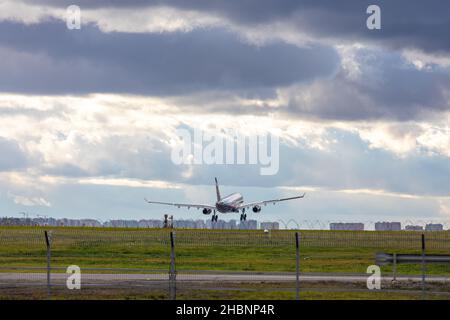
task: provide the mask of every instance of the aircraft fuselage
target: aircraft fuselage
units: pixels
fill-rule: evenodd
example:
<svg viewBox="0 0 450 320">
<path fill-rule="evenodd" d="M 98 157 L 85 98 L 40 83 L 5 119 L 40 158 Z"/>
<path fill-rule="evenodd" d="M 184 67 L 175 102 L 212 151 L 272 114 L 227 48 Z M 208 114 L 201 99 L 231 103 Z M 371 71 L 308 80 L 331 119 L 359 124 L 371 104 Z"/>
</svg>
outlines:
<svg viewBox="0 0 450 320">
<path fill-rule="evenodd" d="M 218 211 L 222 213 L 235 212 L 240 211 L 236 208 L 243 203 L 243 196 L 239 193 L 233 193 L 223 198 L 216 202 L 215 206 Z"/>
</svg>

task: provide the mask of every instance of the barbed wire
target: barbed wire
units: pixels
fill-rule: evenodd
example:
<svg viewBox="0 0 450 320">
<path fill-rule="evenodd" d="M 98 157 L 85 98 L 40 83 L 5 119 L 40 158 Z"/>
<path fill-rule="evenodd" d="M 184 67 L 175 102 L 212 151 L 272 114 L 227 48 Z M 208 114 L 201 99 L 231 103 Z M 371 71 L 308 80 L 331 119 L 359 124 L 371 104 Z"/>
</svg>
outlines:
<svg viewBox="0 0 450 320">
<path fill-rule="evenodd" d="M 327 220 L 315 219 L 301 219 L 303 220 L 289 219 L 285 220 L 280 218 L 275 221 L 259 220 L 250 219 L 244 222 L 233 219 L 227 220 L 219 220 L 216 222 L 196 218 L 198 219 L 173 219 L 173 227 L 177 228 L 198 229 L 266 229 L 265 226 L 269 229 L 304 230 L 367 230 L 396 231 L 400 230 L 419 231 L 433 231 L 450 230 L 450 220 L 422 219 L 391 219 L 369 220 L 355 220 L 331 219 Z M 43 226 L 88 227 L 136 228 L 161 228 L 164 224 L 164 220 L 154 219 L 128 220 L 109 220 L 101 221 L 94 219 L 73 219 L 35 218 L 4 217 L 0 219 L 0 226 Z"/>
</svg>

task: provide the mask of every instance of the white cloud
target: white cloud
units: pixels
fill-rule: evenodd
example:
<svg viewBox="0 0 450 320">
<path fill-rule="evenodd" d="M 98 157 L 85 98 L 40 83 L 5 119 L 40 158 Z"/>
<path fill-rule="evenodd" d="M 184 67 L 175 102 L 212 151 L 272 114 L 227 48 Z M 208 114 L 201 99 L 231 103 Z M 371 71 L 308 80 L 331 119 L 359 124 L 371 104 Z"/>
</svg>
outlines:
<svg viewBox="0 0 450 320">
<path fill-rule="evenodd" d="M 357 55 L 359 50 L 367 47 L 362 44 L 358 43 L 351 44 L 340 44 L 335 47 L 340 56 L 341 60 L 341 68 L 349 78 L 353 80 L 357 80 L 362 74 L 361 65 L 362 61 L 360 59 Z"/>
<path fill-rule="evenodd" d="M 34 5 L 26 4 L 22 2 L 18 1 L 0 1 L 0 20 L 17 21 L 26 24 L 33 24 L 38 23 L 42 21 L 51 17 L 59 18 L 63 18 L 65 15 L 65 9 L 54 8 L 40 5 Z"/>
<path fill-rule="evenodd" d="M 202 28 L 220 26 L 226 25 L 225 21 L 217 16 L 211 15 L 206 15 L 196 11 L 190 10 L 183 10 L 167 7 L 148 7 L 137 10 L 134 8 L 128 9 L 104 8 L 93 10 L 82 9 L 82 16 L 85 21 L 97 24 L 102 31 L 107 32 L 127 32 L 140 33 L 144 32 L 149 33 L 174 32 L 189 32 L 195 29 Z"/>
<path fill-rule="evenodd" d="M 25 206 L 30 206 L 51 207 L 51 203 L 49 201 L 42 197 L 28 197 L 19 195 L 11 194 L 13 193 L 8 193 L 8 197 L 12 199 L 13 199 L 14 203 Z"/>
<path fill-rule="evenodd" d="M 75 180 L 71 180 L 80 184 L 85 184 L 113 186 L 117 186 L 139 188 L 165 189 L 179 189 L 181 188 L 180 184 L 173 183 L 166 181 L 151 180 L 131 179 L 111 178 L 100 177 L 96 178 L 86 178 Z"/>
<path fill-rule="evenodd" d="M 449 217 L 450 217 L 450 197 L 448 198 L 439 200 L 439 212 L 442 216 Z"/>
<path fill-rule="evenodd" d="M 330 142 L 326 135 L 326 128 L 310 122 L 298 120 L 294 121 L 275 116 L 264 116 L 221 114 L 200 113 L 197 107 L 190 111 L 190 105 L 175 105 L 173 100 L 134 96 L 106 95 L 92 95 L 84 97 L 64 96 L 30 96 L 4 94 L 0 96 L 0 106 L 15 110 L 14 114 L 6 113 L 1 116 L 4 124 L 0 128 L 0 136 L 15 140 L 38 162 L 47 167 L 71 163 L 89 172 L 95 172 L 95 162 L 105 158 L 118 158 L 104 149 L 113 138 L 116 146 L 122 141 L 126 143 L 124 147 L 127 153 L 136 153 L 141 149 L 150 147 L 153 141 L 169 147 L 177 127 L 184 125 L 194 128 L 199 128 L 207 132 L 223 128 L 236 130 L 242 134 L 247 135 L 270 132 L 277 135 L 287 143 L 304 145 L 309 147 L 324 150 Z M 48 111 L 44 116 L 37 116 L 34 112 Z"/>
<path fill-rule="evenodd" d="M 96 8 L 86 8 L 80 7 L 81 11 L 81 23 L 94 23 L 104 32 L 156 33 L 167 32 L 189 32 L 195 29 L 210 27 L 225 27 L 230 24 L 221 17 L 210 14 L 206 15 L 200 12 L 193 10 L 184 10 L 163 6 L 149 6 L 138 9 L 134 8 L 116 8 L 112 7 Z M 40 4 L 35 5 L 14 0 L 15 1 L 3 1 L 0 4 L 0 20 L 18 21 L 25 24 L 37 24 L 50 18 L 59 19 L 65 21 L 66 17 L 66 8 L 59 8 Z"/>
<path fill-rule="evenodd" d="M 417 137 L 421 134 L 421 130 L 420 126 L 413 124 L 398 124 L 380 123 L 378 124 L 369 124 L 366 126 L 362 126 L 356 129 L 362 139 L 368 141 L 370 148 L 384 149 L 392 152 L 400 156 L 402 156 L 417 149 Z"/>
<path fill-rule="evenodd" d="M 201 129 L 207 132 L 222 129 L 233 129 L 245 135 L 252 135 L 269 132 L 278 135 L 281 143 L 293 147 L 327 151 L 336 143 L 338 138 L 332 133 L 337 129 L 359 135 L 371 148 L 386 150 L 402 157 L 412 156 L 418 154 L 450 156 L 450 114 L 442 114 L 439 120 L 431 122 L 358 122 L 314 121 L 286 118 L 283 113 L 233 115 L 228 113 L 215 113 L 213 108 L 206 107 L 206 111 L 198 108 L 196 101 L 168 98 L 161 98 L 121 95 L 53 96 L 31 96 L 7 94 L 0 94 L 0 110 L 3 114 L 0 129 L 0 136 L 17 142 L 23 150 L 27 152 L 38 170 L 71 164 L 93 175 L 103 175 L 102 168 L 108 164 L 119 163 L 126 164 L 130 157 L 139 156 L 140 152 L 151 152 L 155 155 L 170 150 L 177 127 L 184 126 Z M 240 99 L 236 102 L 250 105 L 255 104 L 255 99 L 248 100 Z M 214 105 L 226 102 L 226 96 L 211 102 Z M 275 109 L 278 102 L 270 100 Z M 189 175 L 194 172 L 189 170 L 184 173 Z M 7 108 L 15 113 L 5 112 Z M 261 99 L 256 104 L 265 102 Z M 205 100 L 202 105 L 209 103 Z"/>
<path fill-rule="evenodd" d="M 450 157 L 450 126 L 448 123 L 450 123 L 450 117 L 448 117 L 447 125 L 437 126 L 433 124 L 425 124 L 424 132 L 417 139 L 418 143 L 429 151 L 429 152 L 447 156 Z"/>
<path fill-rule="evenodd" d="M 450 68 L 450 56 L 446 55 L 429 54 L 419 50 L 407 49 L 402 52 L 403 58 L 420 70 L 425 69 L 430 69 L 434 65 L 436 65 L 445 68 Z"/>
<path fill-rule="evenodd" d="M 261 45 L 274 40 L 281 40 L 294 45 L 303 46 L 317 40 L 298 30 L 295 26 L 295 18 L 284 21 L 278 21 L 254 26 L 244 25 L 231 21 L 225 17 L 211 12 L 207 14 L 196 10 L 180 9 L 161 5 L 156 6 L 150 6 L 138 8 L 120 8 L 109 7 L 99 8 L 81 8 L 81 23 L 92 23 L 96 25 L 104 32 L 145 33 L 190 32 L 196 29 L 209 28 L 223 28 L 239 34 L 244 40 L 256 45 Z M 36 24 L 51 18 L 66 21 L 66 9 L 42 5 L 35 5 L 14 0 L 0 2 L 0 20 L 17 21 L 26 24 Z"/>
<path fill-rule="evenodd" d="M 335 189 L 319 187 L 303 186 L 299 187 L 283 186 L 279 186 L 280 189 L 296 191 L 297 192 L 325 192 L 341 194 L 358 195 L 366 195 L 380 197 L 385 197 L 403 199 L 430 199 L 438 201 L 443 201 L 443 199 L 447 199 L 447 197 L 433 196 L 412 194 L 395 192 L 391 192 L 386 190 L 380 189 L 370 189 L 366 188 L 352 189 Z"/>
<path fill-rule="evenodd" d="M 358 133 L 362 139 L 368 142 L 370 148 L 383 149 L 391 152 L 402 158 L 414 153 L 436 154 L 444 156 L 450 157 L 450 126 L 448 125 L 450 118 L 450 114 L 442 113 L 440 121 L 428 122 L 383 122 L 375 122 L 363 124 L 355 124 L 354 131 Z"/>
</svg>

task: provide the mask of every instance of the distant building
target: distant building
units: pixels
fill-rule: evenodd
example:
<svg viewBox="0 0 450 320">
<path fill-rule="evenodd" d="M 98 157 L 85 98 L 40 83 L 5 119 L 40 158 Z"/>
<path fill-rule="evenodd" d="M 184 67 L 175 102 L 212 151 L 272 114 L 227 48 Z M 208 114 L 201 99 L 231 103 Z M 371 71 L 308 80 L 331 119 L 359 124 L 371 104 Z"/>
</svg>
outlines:
<svg viewBox="0 0 450 320">
<path fill-rule="evenodd" d="M 237 221 L 233 219 L 231 220 L 229 220 L 227 226 L 228 226 L 227 229 L 237 229 Z"/>
<path fill-rule="evenodd" d="M 196 223 L 194 220 L 190 219 L 188 220 L 174 220 L 173 223 L 174 228 L 187 228 L 192 229 L 196 228 Z"/>
<path fill-rule="evenodd" d="M 80 220 L 83 226 L 90 227 L 100 227 L 103 225 L 100 222 L 94 219 L 84 219 Z"/>
<path fill-rule="evenodd" d="M 358 231 L 363 231 L 364 229 L 364 224 L 362 223 L 330 223 L 330 230 L 339 230 Z"/>
<path fill-rule="evenodd" d="M 241 221 L 239 227 L 240 229 L 249 230 L 256 230 L 257 228 L 257 221 L 255 220 L 247 220 L 245 221 Z"/>
<path fill-rule="evenodd" d="M 224 220 L 218 220 L 216 223 L 215 228 L 218 229 L 225 229 L 226 223 Z"/>
<path fill-rule="evenodd" d="M 206 227 L 205 221 L 203 220 L 198 219 L 198 220 L 195 221 L 195 228 L 198 229 L 205 229 Z"/>
<path fill-rule="evenodd" d="M 139 222 L 135 220 L 110 220 L 108 224 L 107 222 L 107 226 L 117 228 L 138 228 L 139 226 Z"/>
<path fill-rule="evenodd" d="M 443 231 L 443 225 L 441 224 L 427 224 L 425 228 L 425 231 Z"/>
<path fill-rule="evenodd" d="M 375 223 L 375 230 L 378 231 L 400 231 L 401 229 L 401 223 L 399 222 L 379 222 Z"/>
<path fill-rule="evenodd" d="M 0 217 L 0 225 L 5 226 L 54 226 L 77 227 L 102 227 L 125 228 L 162 228 L 164 224 L 164 220 L 154 219 L 128 220 L 122 219 L 101 222 L 95 219 L 69 219 L 65 218 L 57 219 L 51 217 L 39 216 L 35 218 L 25 217 Z M 256 220 L 239 221 L 232 219 L 228 221 L 220 220 L 213 222 L 209 219 L 204 220 L 200 219 L 195 220 L 191 219 L 173 220 L 173 226 L 177 228 L 202 229 L 251 230 L 259 229 L 266 230 L 279 230 L 279 222 L 264 221 L 259 224 Z M 354 222 L 352 223 L 329 223 L 330 230 L 340 230 L 363 231 L 365 227 L 363 223 Z M 411 231 L 444 231 L 444 226 L 440 223 L 429 223 L 425 228 L 419 225 L 409 225 L 405 226 L 404 230 Z M 397 231 L 401 230 L 401 222 L 377 222 L 375 225 L 375 230 L 382 231 Z"/>
<path fill-rule="evenodd" d="M 423 227 L 422 226 L 414 225 L 408 225 L 405 227 L 405 231 L 423 231 Z"/>
<path fill-rule="evenodd" d="M 73 219 L 68 219 L 65 218 L 61 219 L 57 219 L 56 224 L 57 222 L 57 226 L 61 226 L 76 227 L 82 226 L 82 222 L 81 220 Z"/>
<path fill-rule="evenodd" d="M 161 228 L 163 224 L 164 223 L 160 220 L 152 219 L 151 220 L 145 219 L 141 219 L 143 220 L 139 220 L 138 225 L 139 228 Z"/>
<path fill-rule="evenodd" d="M 237 229 L 236 222 L 236 220 L 232 220 L 228 221 L 229 222 L 223 220 L 219 220 L 216 222 L 212 222 L 211 220 L 207 220 L 205 226 L 206 228 L 211 229 L 229 229 L 227 230 L 233 229 Z"/>
<path fill-rule="evenodd" d="M 277 222 L 261 222 L 260 225 L 260 229 L 265 230 L 278 230 L 279 228 L 279 223 Z"/>
</svg>

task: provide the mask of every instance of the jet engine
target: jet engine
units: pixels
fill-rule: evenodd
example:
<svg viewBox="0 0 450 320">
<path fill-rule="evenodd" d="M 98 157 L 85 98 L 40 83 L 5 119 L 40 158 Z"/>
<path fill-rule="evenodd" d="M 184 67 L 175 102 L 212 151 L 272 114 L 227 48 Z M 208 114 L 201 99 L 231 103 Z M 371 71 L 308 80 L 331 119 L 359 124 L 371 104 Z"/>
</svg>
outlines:
<svg viewBox="0 0 450 320">
<path fill-rule="evenodd" d="M 212 210 L 208 208 L 204 208 L 202 211 L 204 215 L 208 215 L 211 214 Z"/>
<path fill-rule="evenodd" d="M 252 208 L 253 212 L 255 212 L 256 213 L 261 211 L 261 207 L 258 205 L 257 205 Z"/>
</svg>

